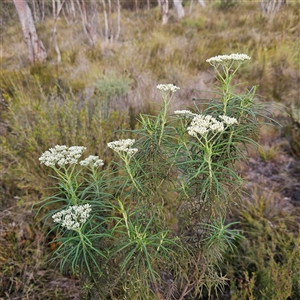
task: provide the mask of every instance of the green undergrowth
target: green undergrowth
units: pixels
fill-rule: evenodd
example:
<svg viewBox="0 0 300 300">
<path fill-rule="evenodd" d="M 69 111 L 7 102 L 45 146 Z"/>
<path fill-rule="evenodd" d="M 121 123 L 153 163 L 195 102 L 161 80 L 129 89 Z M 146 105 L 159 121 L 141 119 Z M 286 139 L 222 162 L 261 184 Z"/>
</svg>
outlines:
<svg viewBox="0 0 300 300">
<path fill-rule="evenodd" d="M 244 199 L 240 207 L 233 208 L 233 215 L 240 223 L 240 228 L 243 232 L 246 239 L 240 240 L 237 253 L 230 253 L 225 260 L 224 271 L 229 277 L 231 283 L 230 288 L 232 299 L 260 299 L 264 300 L 271 299 L 298 299 L 300 296 L 300 271 L 299 264 L 300 260 L 299 229 L 299 208 L 293 208 L 289 201 L 281 198 L 280 194 L 273 191 L 269 192 L 265 192 L 262 186 L 257 185 L 252 192 L 252 197 Z"/>
<path fill-rule="evenodd" d="M 33 191 L 41 192 L 46 188 L 49 177 L 42 173 L 38 161 L 41 152 L 50 145 L 67 144 L 89 145 L 94 154 L 104 155 L 103 145 L 113 136 L 122 137 L 117 131 L 129 127 L 129 117 L 121 111 L 114 111 L 109 109 L 110 102 L 116 97 L 120 99 L 125 95 L 128 88 L 128 82 L 124 81 L 123 88 L 119 83 L 123 80 L 113 77 L 111 81 L 99 80 L 96 85 L 95 93 L 91 95 L 88 100 L 84 94 L 75 94 L 67 81 L 62 80 L 51 73 L 43 74 L 49 67 L 37 67 L 44 72 L 32 75 L 22 72 L 2 72 L 6 75 L 10 73 L 10 77 L 3 76 L 2 84 L 6 86 L 6 91 L 3 95 L 5 104 L 2 115 L 6 122 L 6 133 L 1 136 L 1 146 L 3 161 L 2 166 L 3 182 L 5 186 L 28 192 Z M 120 86 L 118 90 L 114 90 L 114 83 Z M 106 154 L 106 161 L 111 160 L 110 155 Z"/>
</svg>

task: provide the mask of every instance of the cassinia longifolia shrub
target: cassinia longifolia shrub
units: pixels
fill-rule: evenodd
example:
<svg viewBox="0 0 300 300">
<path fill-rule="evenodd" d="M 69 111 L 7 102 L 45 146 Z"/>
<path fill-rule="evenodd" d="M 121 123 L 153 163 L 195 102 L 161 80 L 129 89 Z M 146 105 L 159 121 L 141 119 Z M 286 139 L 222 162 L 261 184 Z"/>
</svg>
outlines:
<svg viewBox="0 0 300 300">
<path fill-rule="evenodd" d="M 40 208 L 49 207 L 45 214 L 45 222 L 50 225 L 56 236 L 52 242 L 57 244 L 52 260 L 59 262 L 61 271 L 70 270 L 80 278 L 83 287 L 87 287 L 100 299 L 183 299 L 188 295 L 190 300 L 205 293 L 210 295 L 213 290 L 223 288 L 227 280 L 217 266 L 226 250 L 235 251 L 235 244 L 242 235 L 237 229 L 238 223 L 225 223 L 229 204 L 239 205 L 242 195 L 243 182 L 235 168 L 235 162 L 247 158 L 245 149 L 249 146 L 258 146 L 253 139 L 258 132 L 258 116 L 264 116 L 270 121 L 263 104 L 259 103 L 256 94 L 257 86 L 238 94 L 233 79 L 240 67 L 251 59 L 247 54 L 216 55 L 206 61 L 215 69 L 217 83 L 214 87 L 214 100 L 194 100 L 194 109 L 170 111 L 169 107 L 179 88 L 172 84 L 158 84 L 157 89 L 162 99 L 161 110 L 155 115 L 140 114 L 138 129 L 124 132 L 129 138 L 107 143 L 108 151 L 112 150 L 115 155 L 114 161 L 105 162 L 105 158 L 92 155 L 83 158 L 84 152 L 94 150 L 79 146 L 57 145 L 43 153 L 39 162 L 52 169 L 51 174 L 57 181 L 53 194 L 40 202 Z"/>
</svg>

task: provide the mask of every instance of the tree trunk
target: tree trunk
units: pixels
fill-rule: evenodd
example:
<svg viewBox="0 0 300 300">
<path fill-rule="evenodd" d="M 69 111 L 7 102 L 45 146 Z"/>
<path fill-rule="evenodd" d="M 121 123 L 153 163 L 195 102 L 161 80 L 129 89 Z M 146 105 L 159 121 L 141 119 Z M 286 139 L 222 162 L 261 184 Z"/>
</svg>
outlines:
<svg viewBox="0 0 300 300">
<path fill-rule="evenodd" d="M 96 44 L 97 40 L 97 33 L 96 29 L 97 29 L 95 18 L 96 20 L 97 10 L 97 4 L 95 1 L 91 1 L 89 4 L 88 9 L 88 13 L 86 14 L 87 18 L 86 29 L 88 33 L 89 37 L 90 44 L 92 47 Z"/>
<path fill-rule="evenodd" d="M 58 11 L 61 6 L 62 6 L 61 1 L 62 0 L 57 0 L 57 9 Z"/>
<path fill-rule="evenodd" d="M 44 22 L 45 18 L 45 5 L 44 0 L 41 0 L 41 22 Z"/>
<path fill-rule="evenodd" d="M 33 14 L 34 22 L 37 22 L 38 20 L 37 10 L 36 7 L 35 0 L 32 0 L 32 4 Z"/>
<path fill-rule="evenodd" d="M 282 0 L 262 0 L 261 2 L 261 6 L 263 14 L 265 15 L 269 14 L 273 14 L 277 13 L 284 1 Z"/>
<path fill-rule="evenodd" d="M 182 5 L 182 0 L 173 0 L 173 4 L 178 18 L 179 19 L 183 17 L 184 17 L 185 13 L 184 9 Z"/>
<path fill-rule="evenodd" d="M 63 0 L 63 3 L 59 2 L 60 7 L 59 5 L 57 8 L 56 17 L 55 15 L 54 20 L 52 30 L 54 45 L 55 50 L 57 54 L 57 62 L 60 63 L 61 61 L 61 54 L 58 46 L 57 39 L 57 29 L 56 24 L 57 26 L 57 20 L 64 4 L 64 2 L 67 0 Z"/>
<path fill-rule="evenodd" d="M 106 43 L 108 40 L 108 20 L 107 16 L 106 7 L 105 0 L 100 0 L 102 1 L 103 9 L 104 20 L 105 28 L 104 35 Z"/>
<path fill-rule="evenodd" d="M 55 0 L 52 0 L 52 10 L 53 18 L 55 18 L 56 14 L 56 5 Z"/>
<path fill-rule="evenodd" d="M 169 8 L 168 4 L 168 0 L 160 0 L 161 5 L 162 19 L 162 24 L 165 25 L 168 21 L 168 12 Z"/>
<path fill-rule="evenodd" d="M 117 0 L 117 32 L 115 38 L 116 42 L 118 39 L 120 34 L 121 28 L 120 21 L 121 23 L 121 9 L 120 0 Z"/>
<path fill-rule="evenodd" d="M 73 0 L 70 0 L 70 4 L 71 10 L 72 19 L 74 22 L 76 18 L 76 14 L 74 2 Z"/>
<path fill-rule="evenodd" d="M 39 62 L 45 60 L 47 56 L 47 54 L 43 44 L 39 39 L 37 34 L 32 15 L 31 11 L 26 0 L 13 0 L 21 23 L 23 32 L 24 40 L 27 46 L 28 52 L 28 57 L 31 62 Z"/>
<path fill-rule="evenodd" d="M 108 37 L 111 43 L 113 40 L 113 30 L 112 15 L 112 9 L 111 0 L 108 0 L 108 12 L 109 28 L 109 37 Z"/>
<path fill-rule="evenodd" d="M 94 46 L 97 40 L 97 36 L 96 29 L 94 22 L 94 19 L 97 12 L 96 10 L 96 6 L 95 6 L 91 9 L 89 9 L 93 11 L 88 15 L 87 13 L 86 4 L 90 4 L 84 0 L 78 1 L 80 0 L 76 0 L 80 13 L 82 21 L 83 27 L 84 32 L 87 37 L 90 44 L 90 46 Z M 96 4 L 95 2 L 91 2 L 91 4 Z"/>
<path fill-rule="evenodd" d="M 191 0 L 190 3 L 189 12 L 189 16 L 192 12 L 193 4 L 193 0 Z"/>
<path fill-rule="evenodd" d="M 198 0 L 198 2 L 203 8 L 207 6 L 206 5 L 204 1 L 205 0 Z"/>
</svg>

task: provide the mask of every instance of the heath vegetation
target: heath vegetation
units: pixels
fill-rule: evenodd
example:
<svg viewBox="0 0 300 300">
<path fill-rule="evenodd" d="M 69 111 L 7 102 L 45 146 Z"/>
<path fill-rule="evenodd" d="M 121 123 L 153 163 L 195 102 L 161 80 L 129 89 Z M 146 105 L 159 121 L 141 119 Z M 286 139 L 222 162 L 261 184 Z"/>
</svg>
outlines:
<svg viewBox="0 0 300 300">
<path fill-rule="evenodd" d="M 182 1 L 185 15 L 180 17 L 178 7 L 171 5 L 166 15 L 165 6 L 158 7 L 156 2 L 102 1 L 55 1 L 57 10 L 52 11 L 51 1 L 34 1 L 30 4 L 38 36 L 47 51 L 47 59 L 30 64 L 16 10 L 10 1 L 2 2 L 1 18 L 3 22 L 0 87 L 0 134 L 1 158 L 0 233 L 0 299 L 206 299 L 300 299 L 299 203 L 300 199 L 300 155 L 299 42 L 299 2 L 288 2 L 279 6 L 278 1 L 245 2 L 227 1 Z M 72 20 L 72 3 L 84 10 L 76 12 Z M 44 2 L 44 16 L 38 6 Z"/>
</svg>

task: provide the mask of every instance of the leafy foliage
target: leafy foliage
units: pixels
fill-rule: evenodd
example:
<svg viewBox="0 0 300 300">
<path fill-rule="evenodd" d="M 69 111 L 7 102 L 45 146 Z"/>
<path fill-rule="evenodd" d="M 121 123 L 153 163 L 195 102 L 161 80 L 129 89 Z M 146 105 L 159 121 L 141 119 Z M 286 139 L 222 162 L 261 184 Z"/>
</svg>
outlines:
<svg viewBox="0 0 300 300">
<path fill-rule="evenodd" d="M 199 113 L 200 108 L 196 106 L 195 112 L 187 111 L 175 111 L 175 115 L 169 116 L 169 107 L 174 95 L 180 89 L 172 84 L 161 84 L 157 86 L 162 98 L 161 110 L 155 115 L 139 115 L 140 128 L 130 131 L 129 135 L 136 135 L 138 139 L 124 139 L 108 143 L 108 147 L 115 151 L 120 160 L 112 161 L 112 170 L 108 169 L 99 172 L 96 167 L 91 166 L 85 171 L 85 161 L 77 162 L 83 153 L 76 154 L 75 149 L 82 151 L 83 147 L 55 146 L 62 151 L 51 148 L 41 156 L 40 160 L 54 171 L 59 190 L 41 202 L 43 208 L 54 204 L 65 203 L 66 210 L 57 209 L 46 213 L 46 221 L 59 215 L 64 215 L 70 225 L 64 225 L 59 217 L 55 227 L 57 237 L 54 241 L 59 242 L 59 246 L 55 251 L 53 259 L 60 261 L 62 271 L 70 265 L 72 272 L 91 283 L 94 289 L 103 297 L 150 299 L 154 297 L 167 296 L 170 292 L 163 279 L 164 272 L 176 283 L 177 288 L 172 293 L 182 299 L 186 296 L 200 297 L 206 290 L 210 298 L 213 290 L 223 290 L 227 279 L 220 272 L 219 266 L 228 247 L 233 251 L 236 241 L 242 236 L 234 229 L 228 228 L 238 222 L 225 224 L 228 207 L 239 194 L 231 192 L 240 188 L 241 180 L 234 167 L 234 162 L 246 157 L 242 156 L 241 145 L 256 145 L 251 136 L 256 134 L 259 123 L 256 117 L 264 115 L 260 112 L 261 106 L 255 102 L 255 88 L 242 94 L 235 94 L 234 88 L 231 84 L 232 78 L 244 61 L 251 58 L 245 55 L 235 55 L 214 57 L 209 60 L 217 73 L 216 77 L 222 86 L 215 88 L 218 99 L 205 103 L 203 113 Z M 77 210 L 78 206 L 90 205 L 93 213 L 89 218 L 74 224 L 77 220 L 76 214 L 70 212 Z M 100 289 L 110 280 L 110 273 L 115 274 L 115 284 L 110 286 L 110 291 Z M 90 195 L 90 189 L 95 186 L 99 186 L 98 193 Z M 169 221 L 174 220 L 178 227 L 172 228 Z M 171 209 L 166 216 L 167 208 Z"/>
</svg>

